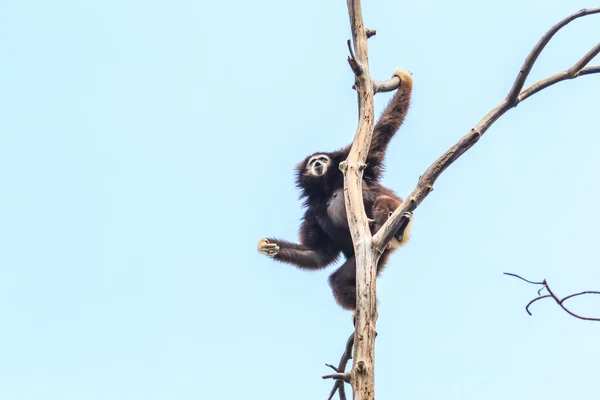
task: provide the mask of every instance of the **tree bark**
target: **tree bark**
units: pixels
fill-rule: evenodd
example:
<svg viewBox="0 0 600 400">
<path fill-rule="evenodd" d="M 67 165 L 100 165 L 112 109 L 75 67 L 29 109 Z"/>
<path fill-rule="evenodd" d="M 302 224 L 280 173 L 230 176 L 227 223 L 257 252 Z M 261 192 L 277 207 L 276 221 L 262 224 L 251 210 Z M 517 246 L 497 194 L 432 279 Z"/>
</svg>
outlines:
<svg viewBox="0 0 600 400">
<path fill-rule="evenodd" d="M 362 178 L 366 158 L 373 132 L 374 122 L 374 86 L 369 74 L 367 42 L 367 32 L 363 21 L 360 0 L 347 0 L 355 55 L 348 60 L 356 76 L 355 86 L 358 97 L 359 121 L 352 147 L 347 160 L 339 166 L 344 173 L 345 201 L 348 219 L 354 246 L 357 268 L 356 285 L 357 295 L 353 367 L 351 371 L 351 380 L 354 400 L 374 400 L 374 347 L 376 320 L 376 267 L 378 256 L 374 250 L 362 196 Z"/>
</svg>

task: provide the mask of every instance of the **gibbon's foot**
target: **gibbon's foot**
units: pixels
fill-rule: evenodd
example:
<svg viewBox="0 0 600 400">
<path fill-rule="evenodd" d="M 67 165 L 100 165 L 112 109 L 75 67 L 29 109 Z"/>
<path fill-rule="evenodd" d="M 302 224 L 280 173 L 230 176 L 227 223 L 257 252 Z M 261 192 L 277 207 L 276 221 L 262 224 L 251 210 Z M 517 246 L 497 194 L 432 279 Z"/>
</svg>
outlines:
<svg viewBox="0 0 600 400">
<path fill-rule="evenodd" d="M 259 240 L 258 245 L 258 250 L 260 253 L 265 255 L 269 257 L 273 257 L 279 253 L 280 247 L 275 243 L 271 243 L 266 239 L 264 238 Z"/>
<path fill-rule="evenodd" d="M 413 216 L 413 212 L 405 212 L 402 216 L 406 218 L 396 234 L 395 237 L 399 242 L 403 242 L 405 231 Z"/>
</svg>

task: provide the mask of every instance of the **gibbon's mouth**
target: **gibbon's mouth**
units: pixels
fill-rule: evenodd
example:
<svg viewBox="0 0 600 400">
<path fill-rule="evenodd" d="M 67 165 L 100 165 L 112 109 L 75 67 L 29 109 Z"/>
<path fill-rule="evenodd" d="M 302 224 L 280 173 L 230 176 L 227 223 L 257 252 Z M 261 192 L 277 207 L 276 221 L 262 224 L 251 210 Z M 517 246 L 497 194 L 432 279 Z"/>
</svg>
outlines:
<svg viewBox="0 0 600 400">
<path fill-rule="evenodd" d="M 312 168 L 312 171 L 315 176 L 320 176 L 323 174 L 324 168 L 322 164 L 317 162 L 317 163 L 314 164 Z"/>
</svg>

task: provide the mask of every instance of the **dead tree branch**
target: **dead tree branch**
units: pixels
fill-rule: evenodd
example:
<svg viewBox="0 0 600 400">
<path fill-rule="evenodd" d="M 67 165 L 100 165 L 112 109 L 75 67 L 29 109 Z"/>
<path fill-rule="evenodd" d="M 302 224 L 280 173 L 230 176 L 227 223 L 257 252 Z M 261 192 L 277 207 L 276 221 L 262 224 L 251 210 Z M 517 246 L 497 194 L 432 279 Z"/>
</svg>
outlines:
<svg viewBox="0 0 600 400">
<path fill-rule="evenodd" d="M 546 298 L 551 298 L 566 312 L 572 316 L 583 320 L 596 321 L 600 322 L 600 318 L 585 317 L 577 314 L 571 311 L 565 307 L 564 302 L 569 299 L 578 296 L 592 294 L 600 295 L 600 291 L 585 291 L 569 295 L 561 299 L 551 290 L 545 279 L 541 282 L 536 282 L 530 281 L 516 274 L 510 273 L 503 273 L 506 275 L 515 277 L 520 279 L 528 283 L 535 285 L 541 285 L 542 287 L 538 292 L 538 296 L 529 302 L 525 308 L 530 317 L 532 314 L 529 309 L 532 304 L 537 301 Z M 546 295 L 540 295 L 542 290 L 545 290 L 549 293 Z"/>
<path fill-rule="evenodd" d="M 347 372 L 343 372 L 345 373 L 337 373 L 323 376 L 323 379 L 332 379 L 344 381 L 349 383 L 351 378 L 351 373 Z"/>
<path fill-rule="evenodd" d="M 564 80 L 571 79 L 581 76 L 600 72 L 600 65 L 585 67 L 594 57 L 600 53 L 600 43 L 593 48 L 572 67 L 564 71 L 560 72 L 533 84 L 522 90 L 518 97 L 518 102 L 522 101 L 536 93 L 554 84 Z"/>
<path fill-rule="evenodd" d="M 359 123 L 348 158 L 339 165 L 344 175 L 344 195 L 348 222 L 353 242 L 356 262 L 356 308 L 354 350 L 354 363 L 351 373 L 351 378 L 354 400 L 372 400 L 374 396 L 374 348 L 376 316 L 376 296 L 375 292 L 376 274 L 376 266 L 379 256 L 373 249 L 372 240 L 362 195 L 362 179 L 366 158 L 372 137 L 374 124 L 374 85 L 369 73 L 367 38 L 367 32 L 363 20 L 360 0 L 347 0 L 354 49 L 348 62 L 355 74 L 355 86 L 358 97 Z"/>
<path fill-rule="evenodd" d="M 592 9 L 582 9 L 575 13 L 563 19 L 548 30 L 534 47 L 526 59 L 519 73 L 516 78 L 514 83 L 507 97 L 508 103 L 514 103 L 521 92 L 521 90 L 535 62 L 545 47 L 556 33 L 562 28 L 574 20 L 584 16 L 593 14 L 600 13 L 600 8 L 596 8 Z M 580 69 L 592 59 L 589 59 L 585 64 L 580 66 Z"/>
<path fill-rule="evenodd" d="M 346 343 L 345 350 L 339 362 L 338 367 L 334 367 L 333 365 L 327 364 L 326 365 L 331 368 L 337 373 L 345 373 L 346 366 L 349 360 L 352 359 L 352 352 L 354 341 L 354 331 L 348 339 Z M 346 400 L 344 385 L 344 382 L 349 382 L 349 380 L 337 380 L 328 398 L 328 400 L 332 399 L 338 389 L 340 394 L 340 400 Z M 324 379 L 329 379 L 333 378 L 330 374 L 322 377 Z"/>
<path fill-rule="evenodd" d="M 407 217 L 405 213 L 414 211 L 433 190 L 433 185 L 443 171 L 474 145 L 488 129 L 491 125 L 509 110 L 515 107 L 522 101 L 542 90 L 561 81 L 595 73 L 600 73 L 600 65 L 586 67 L 593 57 L 600 52 L 600 44 L 597 45 L 569 69 L 546 78 L 523 89 L 524 83 L 536 60 L 550 40 L 559 30 L 573 20 L 588 15 L 600 13 L 600 8 L 583 9 L 567 17 L 552 27 L 538 42 L 527 57 L 505 99 L 491 111 L 460 140 L 430 166 L 420 178 L 416 187 L 406 200 L 393 214 L 373 238 L 373 246 L 382 252 L 387 244 L 391 239 L 406 222 Z"/>
<path fill-rule="evenodd" d="M 397 90 L 400 86 L 400 79 L 397 73 L 388 80 L 384 81 L 377 81 L 373 80 L 373 90 L 374 94 L 379 93 L 392 91 Z M 356 90 L 356 85 L 352 85 L 352 89 Z"/>
<path fill-rule="evenodd" d="M 373 89 L 374 93 L 378 93 L 387 92 L 393 91 L 399 88 L 401 83 L 398 74 L 395 74 L 391 79 L 384 81 L 373 81 Z"/>
</svg>

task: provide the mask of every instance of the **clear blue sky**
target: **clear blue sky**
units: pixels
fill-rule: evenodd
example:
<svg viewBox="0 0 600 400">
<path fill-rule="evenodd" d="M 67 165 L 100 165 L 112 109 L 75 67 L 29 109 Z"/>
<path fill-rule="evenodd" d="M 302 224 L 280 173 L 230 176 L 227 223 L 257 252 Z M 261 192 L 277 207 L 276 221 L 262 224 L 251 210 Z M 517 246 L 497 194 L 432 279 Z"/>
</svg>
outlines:
<svg viewBox="0 0 600 400">
<path fill-rule="evenodd" d="M 326 280 L 332 269 L 311 273 L 273 262 L 255 251 L 259 237 L 274 236 L 295 240 L 302 212 L 292 169 L 308 152 L 333 150 L 351 142 L 356 127 L 356 102 L 345 42 L 350 35 L 345 1 L 306 1 L 301 2 L 115 1 L 57 1 L 3 1 L 0 11 L 0 396 L 5 400 L 45 399 L 325 399 L 332 384 L 319 378 L 329 370 L 323 364 L 337 361 L 351 329 L 351 315 L 335 304 Z M 478 144 L 446 172 L 416 213 L 412 242 L 393 256 L 378 285 L 380 303 L 377 345 L 377 396 L 381 399 L 584 399 L 598 395 L 600 325 L 572 319 L 550 302 L 534 304 L 532 318 L 522 308 L 535 294 L 535 288 L 501 273 L 508 270 L 532 279 L 547 278 L 559 295 L 600 288 L 600 213 L 598 205 L 600 74 L 560 84 L 528 100 L 495 124 Z M 594 3 L 574 1 L 430 2 L 380 0 L 364 2 L 365 23 L 379 33 L 369 41 L 372 76 L 387 80 L 397 66 L 413 71 L 415 85 L 413 105 L 406 123 L 389 148 L 385 184 L 406 197 L 425 168 L 465 133 L 506 94 L 527 53 L 547 28 L 568 14 Z M 530 75 L 535 80 L 568 67 L 600 40 L 600 15 L 573 22 L 554 40 Z M 600 299 L 573 299 L 573 310 L 600 317 Z M 389 94 L 376 96 L 377 113 L 389 99 Z"/>
</svg>

